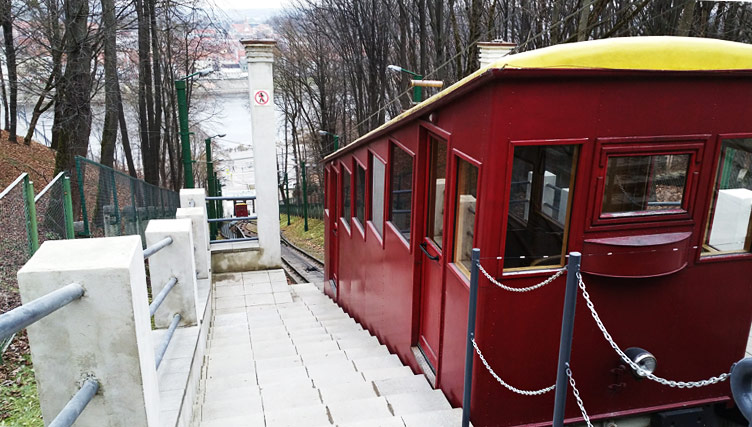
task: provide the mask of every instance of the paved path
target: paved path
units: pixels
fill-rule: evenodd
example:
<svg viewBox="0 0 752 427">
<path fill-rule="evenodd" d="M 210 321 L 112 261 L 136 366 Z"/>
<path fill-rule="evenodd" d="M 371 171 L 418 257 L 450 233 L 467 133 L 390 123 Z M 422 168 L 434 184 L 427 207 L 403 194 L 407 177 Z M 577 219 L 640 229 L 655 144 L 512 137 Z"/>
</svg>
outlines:
<svg viewBox="0 0 752 427">
<path fill-rule="evenodd" d="M 287 285 L 282 270 L 215 275 L 215 314 L 208 345 L 208 354 L 195 425 L 202 427 L 260 426 L 265 427 L 306 426 L 380 426 L 435 427 L 460 425 L 461 409 L 452 409 L 441 391 L 432 389 L 423 375 L 415 375 L 382 345 L 312 284 Z"/>
</svg>

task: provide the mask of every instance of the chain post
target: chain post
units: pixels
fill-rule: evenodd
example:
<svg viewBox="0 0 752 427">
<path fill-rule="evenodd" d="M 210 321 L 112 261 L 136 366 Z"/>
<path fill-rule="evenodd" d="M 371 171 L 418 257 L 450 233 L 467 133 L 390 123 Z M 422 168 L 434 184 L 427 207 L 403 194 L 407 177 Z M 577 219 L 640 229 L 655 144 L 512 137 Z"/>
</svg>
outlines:
<svg viewBox="0 0 752 427">
<path fill-rule="evenodd" d="M 464 383 L 462 413 L 462 427 L 468 427 L 470 420 L 471 393 L 474 351 L 473 342 L 475 335 L 475 329 L 477 306 L 478 284 L 480 256 L 480 250 L 477 248 L 473 248 L 471 258 L 471 267 L 470 290 L 468 308 L 468 319 L 464 377 Z"/>
<path fill-rule="evenodd" d="M 70 179 L 68 176 L 63 176 L 63 195 L 64 215 L 65 221 L 66 239 L 75 239 L 74 228 L 74 223 L 72 203 L 72 197 Z"/>
<path fill-rule="evenodd" d="M 28 225 L 27 230 L 29 243 L 30 257 L 39 249 L 38 228 L 35 203 L 34 198 L 34 190 L 33 183 L 27 175 L 24 179 L 24 193 L 26 205 L 27 221 Z"/>
<path fill-rule="evenodd" d="M 90 231 L 88 217 L 86 208 L 86 204 L 84 190 L 84 175 L 83 166 L 81 163 L 81 158 L 76 155 L 75 162 L 75 166 L 77 171 L 78 185 L 78 189 L 80 197 L 82 218 L 83 223 L 84 227 L 84 236 L 90 236 Z"/>
<path fill-rule="evenodd" d="M 578 284 L 578 279 L 580 268 L 581 254 L 578 252 L 571 252 L 569 256 L 562 323 L 558 361 L 557 378 L 555 388 L 555 404 L 553 418 L 553 427 L 563 427 L 568 377 L 566 372 L 570 360 Z"/>
</svg>

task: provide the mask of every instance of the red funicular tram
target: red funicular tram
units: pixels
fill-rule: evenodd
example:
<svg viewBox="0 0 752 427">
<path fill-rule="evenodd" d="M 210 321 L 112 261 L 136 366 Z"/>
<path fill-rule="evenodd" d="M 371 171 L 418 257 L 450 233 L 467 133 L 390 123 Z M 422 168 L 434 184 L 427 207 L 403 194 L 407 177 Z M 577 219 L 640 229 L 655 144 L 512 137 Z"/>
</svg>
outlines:
<svg viewBox="0 0 752 427">
<path fill-rule="evenodd" d="M 471 248 L 480 248 L 482 268 L 506 286 L 520 288 L 537 284 L 563 268 L 568 251 L 582 252 L 582 278 L 606 328 L 621 347 L 641 347 L 657 359 L 656 375 L 675 380 L 698 380 L 724 373 L 744 355 L 752 318 L 752 226 L 752 46 L 715 40 L 666 37 L 644 37 L 576 43 L 508 56 L 468 77 L 326 158 L 326 261 L 327 293 L 417 372 L 426 372 L 456 407 L 462 402 Z M 564 276 L 533 292 L 507 293 L 481 275 L 475 340 L 489 363 L 506 382 L 522 389 L 541 389 L 554 383 L 561 326 Z M 693 408 L 691 416 L 708 417 L 731 403 L 728 382 L 699 388 L 673 388 L 631 375 L 599 330 L 582 298 L 578 297 L 571 362 L 579 390 L 593 419 L 648 416 L 656 423 L 684 423 L 677 408 Z M 531 397 L 513 393 L 498 384 L 476 357 L 472 393 L 472 422 L 477 426 L 543 425 L 551 423 L 553 392 Z M 570 394 L 566 415 L 573 422 L 581 415 Z"/>
</svg>

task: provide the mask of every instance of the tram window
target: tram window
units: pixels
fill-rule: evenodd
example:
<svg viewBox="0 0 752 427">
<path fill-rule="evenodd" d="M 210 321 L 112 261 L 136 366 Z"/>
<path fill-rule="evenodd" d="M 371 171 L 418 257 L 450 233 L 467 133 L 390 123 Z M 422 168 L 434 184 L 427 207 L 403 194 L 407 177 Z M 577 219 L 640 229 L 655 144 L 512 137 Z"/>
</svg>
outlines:
<svg viewBox="0 0 752 427">
<path fill-rule="evenodd" d="M 413 158 L 403 150 L 392 144 L 391 151 L 390 178 L 391 188 L 390 221 L 397 229 L 407 242 L 410 243 L 411 222 L 413 171 Z"/>
<path fill-rule="evenodd" d="M 426 235 L 440 248 L 442 247 L 443 229 L 444 204 L 446 177 L 446 162 L 447 150 L 445 142 L 432 137 L 430 141 L 430 161 L 429 165 L 430 169 L 429 186 L 428 190 L 429 194 L 428 202 L 429 206 L 427 220 Z"/>
<path fill-rule="evenodd" d="M 722 141 L 721 152 L 718 165 L 715 188 L 702 251 L 702 255 L 717 255 L 729 253 L 743 253 L 751 251 L 752 232 L 750 228 L 750 217 L 752 213 L 752 138 L 745 139 L 728 139 Z"/>
<path fill-rule="evenodd" d="M 613 217 L 675 213 L 685 212 L 683 205 L 690 154 L 665 154 L 663 155 L 617 156 L 609 156 L 607 164 L 605 186 L 601 213 L 603 217 Z"/>
<path fill-rule="evenodd" d="M 568 213 L 570 209 L 571 191 L 574 176 L 576 145 L 534 145 L 536 146 L 515 146 L 511 181 L 509 185 L 510 197 L 504 257 L 504 269 L 559 266 L 563 265 L 563 257 L 566 246 L 566 238 L 568 227 Z"/>
<path fill-rule="evenodd" d="M 349 227 L 350 223 L 351 209 L 351 194 L 350 190 L 351 186 L 351 175 L 343 166 L 341 175 L 342 179 L 342 207 L 341 212 L 342 218 L 345 224 Z"/>
<path fill-rule="evenodd" d="M 365 211 L 366 177 L 366 173 L 364 168 L 357 163 L 356 169 L 355 184 L 355 200 L 356 218 L 361 228 L 365 223 Z"/>
<path fill-rule="evenodd" d="M 383 236 L 384 202 L 385 171 L 386 165 L 375 156 L 371 156 L 371 181 L 372 185 L 371 194 L 371 213 L 370 217 L 373 224 L 378 232 L 379 236 Z"/>
<path fill-rule="evenodd" d="M 455 201 L 454 253 L 453 259 L 458 268 L 468 277 L 470 276 L 471 262 L 471 255 L 473 244 L 475 219 L 476 215 L 477 184 L 478 178 L 478 168 L 462 159 L 458 160 L 456 196 Z"/>
</svg>

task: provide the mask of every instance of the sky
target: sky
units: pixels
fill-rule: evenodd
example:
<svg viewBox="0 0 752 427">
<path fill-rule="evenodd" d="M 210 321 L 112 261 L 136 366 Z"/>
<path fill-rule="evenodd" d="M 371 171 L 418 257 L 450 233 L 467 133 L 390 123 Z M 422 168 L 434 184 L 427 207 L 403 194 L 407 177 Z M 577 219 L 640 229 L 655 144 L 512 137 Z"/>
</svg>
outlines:
<svg viewBox="0 0 752 427">
<path fill-rule="evenodd" d="M 215 3 L 220 7 L 226 10 L 231 9 L 264 9 L 273 8 L 278 9 L 290 3 L 290 0 L 215 0 Z"/>
</svg>

